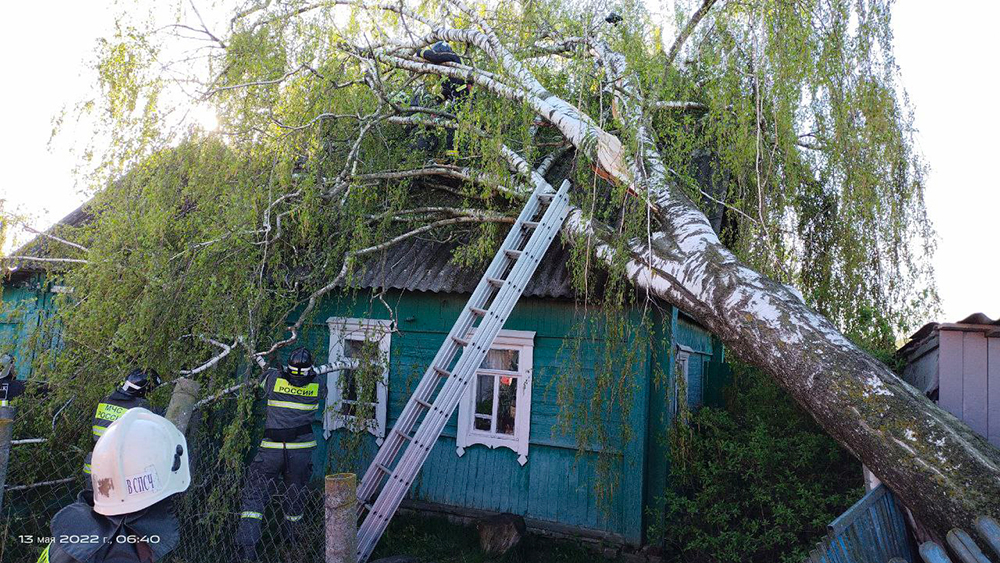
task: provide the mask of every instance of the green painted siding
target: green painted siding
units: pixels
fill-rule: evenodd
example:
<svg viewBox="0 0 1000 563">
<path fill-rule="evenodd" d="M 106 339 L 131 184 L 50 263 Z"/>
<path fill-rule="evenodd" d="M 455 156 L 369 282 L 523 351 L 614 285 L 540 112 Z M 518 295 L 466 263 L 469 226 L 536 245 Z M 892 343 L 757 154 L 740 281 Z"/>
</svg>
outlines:
<svg viewBox="0 0 1000 563">
<path fill-rule="evenodd" d="M 39 273 L 18 274 L 15 280 L 4 280 L 0 299 L 0 353 L 12 353 L 16 359 L 19 379 L 26 379 L 30 375 L 35 357 L 33 351 L 39 348 L 35 339 L 42 337 L 39 329 L 48 316 L 52 314 L 56 295 L 50 292 L 43 274 Z"/>
<path fill-rule="evenodd" d="M 627 423 L 632 427 L 634 438 L 619 451 L 609 453 L 618 459 L 616 493 L 607 507 L 599 506 L 594 486 L 597 481 L 597 447 L 578 450 L 575 436 L 562 434 L 557 427 L 556 381 L 563 369 L 582 369 L 585 380 L 592 377 L 597 347 L 582 343 L 579 366 L 571 368 L 566 335 L 573 334 L 581 319 L 575 304 L 548 300 L 522 299 L 504 328 L 535 331 L 529 454 L 525 467 L 518 465 L 516 453 L 505 448 L 490 449 L 480 445 L 469 447 L 461 458 L 455 452 L 456 415 L 450 420 L 412 489 L 411 498 L 446 505 L 516 513 L 531 518 L 612 534 L 632 543 L 640 543 L 643 530 L 643 496 L 648 408 L 649 362 L 635 368 L 634 378 L 637 390 Z M 445 338 L 467 297 L 462 295 L 411 293 L 386 296 L 399 323 L 399 332 L 391 337 L 388 426 L 392 426 L 417 382 Z M 388 318 L 388 312 L 383 305 L 352 304 L 345 300 L 328 302 L 317 319 L 332 317 Z M 308 336 L 316 350 L 328 348 L 325 327 L 315 323 Z M 331 469 L 360 469 L 375 451 L 372 445 L 365 459 Z M 332 452 L 317 452 L 320 459 L 340 457 Z M 333 437 L 327 446 L 335 450 L 339 441 Z"/>
</svg>

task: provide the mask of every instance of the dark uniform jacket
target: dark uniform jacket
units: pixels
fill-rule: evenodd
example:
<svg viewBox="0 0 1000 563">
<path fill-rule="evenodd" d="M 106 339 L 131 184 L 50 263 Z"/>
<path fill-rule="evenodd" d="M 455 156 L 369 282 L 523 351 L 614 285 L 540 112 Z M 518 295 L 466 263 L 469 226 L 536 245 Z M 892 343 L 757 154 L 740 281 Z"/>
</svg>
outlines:
<svg viewBox="0 0 1000 563">
<path fill-rule="evenodd" d="M 267 409 L 266 414 L 264 447 L 268 447 L 267 442 L 304 444 L 310 442 L 315 446 L 315 441 L 312 429 L 312 423 L 316 418 L 321 398 L 325 397 L 325 383 L 323 375 L 313 375 L 307 378 L 299 377 L 290 377 L 278 369 L 270 368 L 265 373 L 261 384 L 265 394 Z"/>
<path fill-rule="evenodd" d="M 24 382 L 12 378 L 0 382 L 0 407 L 10 406 L 10 400 L 24 393 L 26 387 Z"/>
<path fill-rule="evenodd" d="M 53 541 L 40 556 L 37 563 L 147 563 L 160 561 L 178 546 L 180 538 L 178 521 L 171 511 L 172 501 L 167 499 L 139 512 L 116 516 L 104 516 L 93 510 L 91 493 L 82 492 L 74 503 L 60 510 L 52 520 L 51 531 Z"/>
</svg>

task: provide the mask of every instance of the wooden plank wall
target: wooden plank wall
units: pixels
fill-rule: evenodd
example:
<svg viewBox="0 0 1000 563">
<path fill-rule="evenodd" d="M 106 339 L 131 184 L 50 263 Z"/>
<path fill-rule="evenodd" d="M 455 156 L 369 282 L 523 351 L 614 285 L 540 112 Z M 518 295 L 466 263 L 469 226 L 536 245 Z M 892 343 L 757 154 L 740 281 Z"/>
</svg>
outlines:
<svg viewBox="0 0 1000 563">
<path fill-rule="evenodd" d="M 28 378 L 32 370 L 36 352 L 41 343 L 35 340 L 43 336 L 38 331 L 46 318 L 53 313 L 54 295 L 48 291 L 45 278 L 41 273 L 33 273 L 28 278 L 21 281 L 15 286 L 4 284 L 0 306 L 0 353 L 11 353 L 16 357 L 18 376 L 21 380 Z M 59 342 L 52 342 L 57 346 Z"/>
<path fill-rule="evenodd" d="M 574 434 L 561 432 L 558 426 L 557 380 L 564 369 L 574 365 L 583 381 L 593 378 L 593 366 L 599 359 L 594 347 L 583 341 L 578 358 L 570 358 L 572 346 L 568 338 L 578 326 L 580 310 L 573 304 L 524 298 L 506 324 L 505 329 L 535 331 L 530 444 L 526 466 L 519 466 L 515 452 L 505 448 L 490 449 L 480 445 L 471 446 L 460 458 L 455 451 L 456 415 L 450 420 L 409 494 L 413 499 L 445 505 L 519 514 L 531 519 L 552 522 L 615 537 L 636 545 L 642 541 L 644 525 L 644 482 L 646 458 L 649 362 L 634 371 L 634 402 L 625 421 L 616 410 L 605 423 L 631 426 L 633 439 L 619 449 L 603 453 L 612 457 L 617 481 L 601 485 L 616 489 L 607 506 L 599 503 L 594 484 L 600 481 L 597 466 L 601 449 L 596 443 L 579 450 Z M 421 375 L 445 337 L 467 297 L 458 295 L 408 293 L 388 296 L 401 330 L 391 338 L 388 428 L 392 426 Z M 384 305 L 369 306 L 367 302 L 351 303 L 346 301 L 327 303 L 317 321 L 330 316 L 384 318 L 388 316 Z M 364 454 L 352 460 L 340 459 L 329 469 L 362 471 L 375 450 L 374 439 L 368 439 Z M 344 437 L 337 432 L 316 454 L 317 472 L 326 465 L 327 458 L 337 459 L 338 442 Z M 325 350 L 328 340 L 324 325 L 316 322 L 307 338 L 316 350 Z M 578 400 L 590 399 L 584 388 Z M 596 341 L 601 335 L 595 334 L 586 339 Z"/>
<path fill-rule="evenodd" d="M 676 324 L 676 334 L 674 339 L 675 343 L 689 347 L 695 351 L 688 360 L 688 373 L 687 396 L 689 408 L 696 409 L 704 404 L 706 373 L 714 352 L 712 335 L 700 326 L 688 320 L 684 316 L 680 316 Z"/>
<path fill-rule="evenodd" d="M 895 558 L 901 558 L 905 561 L 915 561 L 908 536 L 906 520 L 901 506 L 890 491 L 883 485 L 879 485 L 863 497 L 843 514 L 829 524 L 827 534 L 802 563 L 883 563 Z"/>
</svg>

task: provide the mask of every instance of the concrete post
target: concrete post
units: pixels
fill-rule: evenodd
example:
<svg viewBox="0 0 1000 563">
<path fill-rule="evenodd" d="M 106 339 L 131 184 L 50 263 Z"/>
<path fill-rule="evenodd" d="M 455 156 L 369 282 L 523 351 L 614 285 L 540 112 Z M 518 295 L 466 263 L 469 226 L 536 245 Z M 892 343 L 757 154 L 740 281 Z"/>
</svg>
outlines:
<svg viewBox="0 0 1000 563">
<path fill-rule="evenodd" d="M 4 492 L 7 472 L 12 442 L 14 410 L 11 406 L 0 407 L 0 511 L 2 511 Z"/>
<path fill-rule="evenodd" d="M 188 425 L 195 409 L 195 403 L 197 402 L 200 391 L 200 384 L 196 381 L 185 378 L 178 378 L 175 383 L 170 402 L 166 412 L 165 417 L 172 422 L 183 434 L 187 433 Z"/>
<path fill-rule="evenodd" d="M 325 476 L 325 528 L 326 536 L 325 563 L 357 563 L 357 511 L 356 507 L 357 497 L 357 476 L 351 472 Z"/>
</svg>

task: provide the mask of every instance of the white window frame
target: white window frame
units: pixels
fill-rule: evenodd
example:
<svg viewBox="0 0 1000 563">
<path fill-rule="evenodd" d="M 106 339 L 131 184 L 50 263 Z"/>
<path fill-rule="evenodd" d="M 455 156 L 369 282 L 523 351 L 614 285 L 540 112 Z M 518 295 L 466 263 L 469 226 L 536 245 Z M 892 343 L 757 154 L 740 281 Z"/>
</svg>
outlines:
<svg viewBox="0 0 1000 563">
<path fill-rule="evenodd" d="M 377 444 L 381 445 L 386 433 L 388 401 L 389 361 L 393 324 L 390 320 L 346 318 L 331 317 L 326 321 L 330 331 L 329 346 L 329 364 L 361 362 L 344 357 L 344 342 L 348 340 L 377 342 L 384 368 L 382 376 L 377 384 L 375 396 L 375 417 L 367 426 L 367 431 L 375 436 Z M 328 439 L 335 429 L 354 426 L 358 421 L 356 417 L 342 414 L 340 410 L 342 403 L 340 380 L 342 370 L 338 369 L 327 373 L 327 389 L 326 408 L 324 412 L 324 437 Z M 358 365 L 354 365 L 352 369 L 357 369 Z"/>
<path fill-rule="evenodd" d="M 465 449 L 473 445 L 480 444 L 490 448 L 505 447 L 518 454 L 518 462 L 522 467 L 527 461 L 529 446 L 534 337 L 536 332 L 526 331 L 501 330 L 495 340 L 491 349 L 518 350 L 518 371 L 513 375 L 517 380 L 516 396 L 517 408 L 515 415 L 515 428 L 513 436 L 476 430 L 473 424 L 476 410 L 475 401 L 479 370 L 472 376 L 472 385 L 468 388 L 459 404 L 458 430 L 456 438 L 456 451 L 459 457 L 464 456 Z M 492 375 L 509 374 L 512 372 L 492 370 L 482 370 Z M 498 408 L 498 398 L 494 390 L 494 411 Z M 494 412 L 493 419 L 497 420 Z"/>
<path fill-rule="evenodd" d="M 670 408 L 672 415 L 676 416 L 679 412 L 680 402 L 678 378 L 683 379 L 684 399 L 684 404 L 688 405 L 689 381 L 689 368 L 691 356 L 695 353 L 694 349 L 677 343 L 677 348 L 674 360 L 674 372 L 671 381 Z"/>
</svg>

